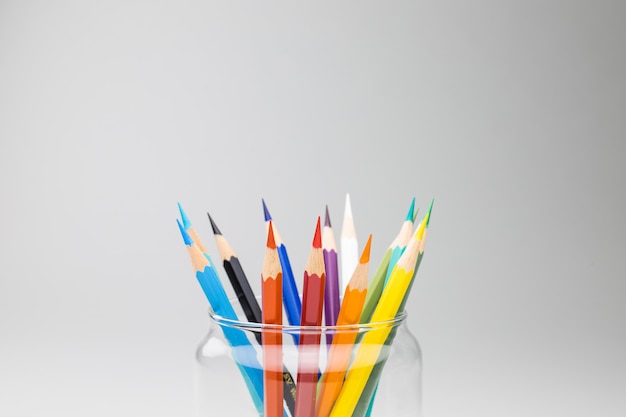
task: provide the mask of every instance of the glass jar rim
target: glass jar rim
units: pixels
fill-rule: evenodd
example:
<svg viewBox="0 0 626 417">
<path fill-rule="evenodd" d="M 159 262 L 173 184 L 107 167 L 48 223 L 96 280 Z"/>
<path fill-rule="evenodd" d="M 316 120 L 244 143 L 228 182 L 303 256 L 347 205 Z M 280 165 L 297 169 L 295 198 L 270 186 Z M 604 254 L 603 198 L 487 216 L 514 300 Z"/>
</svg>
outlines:
<svg viewBox="0 0 626 417">
<path fill-rule="evenodd" d="M 238 329 L 246 331 L 259 332 L 265 330 L 270 330 L 287 334 L 300 334 L 305 332 L 324 333 L 335 333 L 348 331 L 353 332 L 365 332 L 385 328 L 390 328 L 397 327 L 404 323 L 408 315 L 405 310 L 397 314 L 393 319 L 381 321 L 342 325 L 303 326 L 286 324 L 267 324 L 231 319 L 224 317 L 209 309 L 209 316 L 211 321 L 219 325 Z"/>
</svg>

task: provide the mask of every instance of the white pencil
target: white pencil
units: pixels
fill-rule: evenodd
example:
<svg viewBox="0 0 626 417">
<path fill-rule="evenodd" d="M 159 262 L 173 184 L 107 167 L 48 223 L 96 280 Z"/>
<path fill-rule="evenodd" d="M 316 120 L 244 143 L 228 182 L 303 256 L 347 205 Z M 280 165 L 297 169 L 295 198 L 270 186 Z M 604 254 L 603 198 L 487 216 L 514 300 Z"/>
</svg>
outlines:
<svg viewBox="0 0 626 417">
<path fill-rule="evenodd" d="M 346 287 L 350 279 L 358 264 L 359 260 L 358 244 L 352 212 L 350 198 L 349 194 L 346 194 L 345 208 L 342 229 L 340 245 L 341 251 L 341 274 L 339 284 L 340 295 L 343 300 Z"/>
</svg>

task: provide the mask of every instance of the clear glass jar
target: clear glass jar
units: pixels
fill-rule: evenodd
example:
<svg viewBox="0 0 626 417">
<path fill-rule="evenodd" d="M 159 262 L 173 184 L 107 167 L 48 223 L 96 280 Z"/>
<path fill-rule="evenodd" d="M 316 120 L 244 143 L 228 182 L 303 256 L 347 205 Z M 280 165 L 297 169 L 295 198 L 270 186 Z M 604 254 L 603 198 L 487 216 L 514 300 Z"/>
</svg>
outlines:
<svg viewBox="0 0 626 417">
<path fill-rule="evenodd" d="M 318 376 L 322 376 L 330 356 L 326 335 L 349 334 L 356 337 L 354 346 L 347 345 L 351 362 L 361 350 L 376 360 L 371 363 L 373 370 L 352 412 L 343 413 L 351 416 L 368 417 L 421 417 L 421 386 L 422 364 L 421 349 L 416 339 L 409 330 L 406 323 L 407 314 L 403 313 L 390 322 L 360 324 L 355 326 L 331 326 L 307 327 L 266 325 L 225 319 L 209 311 L 209 331 L 197 347 L 195 367 L 195 394 L 198 417 L 221 416 L 244 417 L 264 416 L 261 392 L 256 388 L 253 380 L 263 374 L 263 348 L 257 341 L 263 332 L 282 332 L 283 377 L 287 380 L 289 373 L 295 383 L 297 379 L 299 352 L 303 351 L 294 341 L 294 337 L 307 333 L 319 336 L 320 344 L 314 355 L 306 354 L 318 362 L 314 364 L 319 370 Z M 232 347 L 224 333 L 234 332 L 242 333 L 249 342 L 246 346 Z M 284 405 L 284 417 L 293 415 L 285 400 Z M 316 410 L 303 417 L 317 417 L 320 407 Z M 365 345 L 372 339 L 386 342 Z M 288 384 L 285 384 L 285 395 L 289 395 Z M 321 381 L 318 385 L 317 396 L 320 392 Z"/>
</svg>

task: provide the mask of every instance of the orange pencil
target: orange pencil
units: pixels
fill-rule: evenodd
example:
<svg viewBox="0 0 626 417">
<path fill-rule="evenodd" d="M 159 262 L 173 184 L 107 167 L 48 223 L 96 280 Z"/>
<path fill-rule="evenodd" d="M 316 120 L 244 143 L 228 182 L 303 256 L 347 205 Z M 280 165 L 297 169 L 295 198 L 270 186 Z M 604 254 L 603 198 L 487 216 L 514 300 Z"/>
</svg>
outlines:
<svg viewBox="0 0 626 417">
<path fill-rule="evenodd" d="M 317 386 L 319 369 L 319 346 L 321 337 L 320 333 L 304 329 L 300 336 L 300 344 L 298 350 L 298 367 L 296 397 L 296 408 L 294 417 L 314 417 L 316 401 Z M 322 314 L 325 286 L 325 270 L 321 240 L 320 220 L 318 216 L 317 224 L 312 246 L 304 273 L 303 298 L 302 305 L 301 326 L 321 326 Z"/>
<path fill-rule="evenodd" d="M 329 357 L 326 368 L 321 379 L 321 388 L 317 405 L 317 417 L 328 417 L 335 401 L 340 392 L 345 374 L 346 374 L 357 333 L 355 327 L 354 331 L 342 330 L 335 334 L 329 352 Z M 367 292 L 368 278 L 368 270 L 372 235 L 370 234 L 358 264 L 347 286 L 336 324 L 337 326 L 354 325 L 359 323 Z"/>
<path fill-rule="evenodd" d="M 282 350 L 282 334 L 280 329 L 264 329 L 262 334 L 263 348 L 264 383 L 264 411 L 266 417 L 283 417 L 283 373 Z M 267 245 L 262 272 L 262 318 L 263 324 L 276 325 L 282 325 L 282 272 L 273 233 L 272 223 L 270 220 L 268 230 Z"/>
</svg>

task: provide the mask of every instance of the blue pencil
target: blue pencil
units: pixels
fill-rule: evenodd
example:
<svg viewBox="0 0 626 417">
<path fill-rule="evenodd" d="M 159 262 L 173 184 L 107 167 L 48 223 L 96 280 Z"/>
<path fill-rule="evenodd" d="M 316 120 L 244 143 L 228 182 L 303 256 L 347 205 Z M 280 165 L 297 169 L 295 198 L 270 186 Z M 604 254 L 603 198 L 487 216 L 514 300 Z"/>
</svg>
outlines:
<svg viewBox="0 0 626 417">
<path fill-rule="evenodd" d="M 209 257 L 201 251 L 196 243 L 195 243 L 177 218 L 177 223 L 181 232 L 184 242 L 188 250 L 197 279 L 214 312 L 227 319 L 238 320 L 237 316 L 231 305 Z M 232 348 L 232 353 L 249 390 L 258 413 L 262 415 L 264 409 L 263 404 L 263 375 L 262 368 L 256 356 L 256 351 L 242 331 L 231 327 L 222 327 L 224 335 Z"/>
<path fill-rule="evenodd" d="M 287 318 L 290 325 L 295 326 L 299 326 L 301 317 L 302 306 L 297 287 L 288 255 L 287 250 L 277 230 L 275 222 L 273 222 L 273 228 L 276 246 L 283 274 L 283 302 Z M 263 205 L 266 228 L 269 228 L 269 223 L 272 218 L 268 210 L 264 200 L 262 200 Z M 299 336 L 295 334 L 293 336 L 296 344 L 299 345 Z"/>
</svg>

